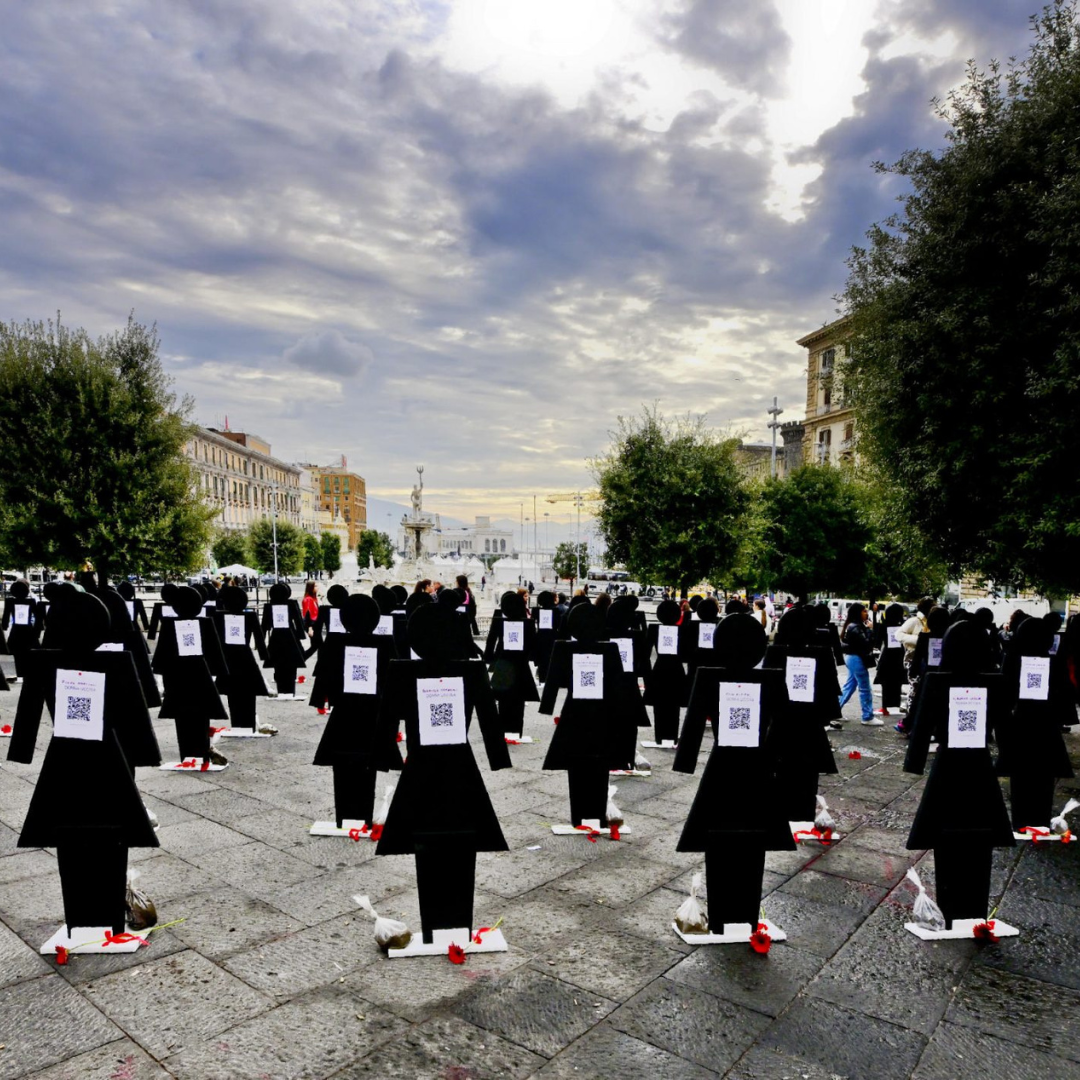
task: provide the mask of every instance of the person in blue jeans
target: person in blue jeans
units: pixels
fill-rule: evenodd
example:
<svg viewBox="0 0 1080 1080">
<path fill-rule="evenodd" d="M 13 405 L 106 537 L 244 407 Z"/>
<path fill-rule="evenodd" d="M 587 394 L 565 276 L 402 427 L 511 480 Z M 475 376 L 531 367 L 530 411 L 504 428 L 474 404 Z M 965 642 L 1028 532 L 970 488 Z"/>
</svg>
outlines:
<svg viewBox="0 0 1080 1080">
<path fill-rule="evenodd" d="M 853 603 L 849 607 L 841 633 L 842 650 L 849 677 L 842 690 L 839 702 L 841 708 L 851 699 L 857 687 L 859 693 L 863 726 L 883 726 L 884 721 L 873 716 L 873 699 L 868 668 L 874 667 L 873 640 L 873 629 L 868 619 L 865 607 L 859 603 Z"/>
</svg>

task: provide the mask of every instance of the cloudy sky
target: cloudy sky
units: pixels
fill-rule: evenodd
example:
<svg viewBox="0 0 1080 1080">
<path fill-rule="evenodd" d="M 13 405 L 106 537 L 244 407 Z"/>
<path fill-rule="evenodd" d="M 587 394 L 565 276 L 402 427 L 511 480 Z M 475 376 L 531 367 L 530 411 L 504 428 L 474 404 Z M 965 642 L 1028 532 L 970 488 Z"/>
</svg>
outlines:
<svg viewBox="0 0 1080 1080">
<path fill-rule="evenodd" d="M 286 460 L 348 459 L 378 496 L 403 500 L 422 461 L 428 505 L 454 516 L 518 516 L 521 500 L 591 484 L 586 459 L 604 450 L 616 418 L 655 400 L 664 413 L 705 413 L 713 426 L 765 441 L 766 408 L 776 394 L 788 420 L 802 417 L 805 355 L 794 340 L 834 317 L 848 249 L 895 205 L 895 182 L 874 174 L 871 162 L 944 142 L 928 101 L 962 80 L 965 61 L 1024 54 L 1036 0 L 292 0 L 36 0 L 5 5 L 0 41 L 0 319 L 19 321 L 56 314 L 97 334 L 121 325 L 129 313 L 160 328 L 164 359 L 179 391 L 193 395 L 198 422 L 261 433 Z"/>
</svg>

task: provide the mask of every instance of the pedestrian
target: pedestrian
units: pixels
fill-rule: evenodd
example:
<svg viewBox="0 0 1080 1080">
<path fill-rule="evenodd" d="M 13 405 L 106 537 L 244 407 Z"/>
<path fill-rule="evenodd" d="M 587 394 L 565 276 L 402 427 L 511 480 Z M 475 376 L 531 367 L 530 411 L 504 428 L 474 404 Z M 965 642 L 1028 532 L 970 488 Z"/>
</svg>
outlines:
<svg viewBox="0 0 1080 1080">
<path fill-rule="evenodd" d="M 839 704 L 842 709 L 858 688 L 862 716 L 861 721 L 864 726 L 883 726 L 884 721 L 873 716 L 873 699 L 868 669 L 874 665 L 872 642 L 872 630 L 864 605 L 855 601 L 850 605 L 841 633 L 842 650 L 849 677 L 841 692 Z"/>
</svg>

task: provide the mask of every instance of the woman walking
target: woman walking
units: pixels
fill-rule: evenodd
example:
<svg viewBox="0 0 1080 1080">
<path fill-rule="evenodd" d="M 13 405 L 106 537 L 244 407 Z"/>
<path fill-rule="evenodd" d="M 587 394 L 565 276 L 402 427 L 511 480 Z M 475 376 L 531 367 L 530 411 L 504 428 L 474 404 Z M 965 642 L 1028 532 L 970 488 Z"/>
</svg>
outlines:
<svg viewBox="0 0 1080 1080">
<path fill-rule="evenodd" d="M 844 661 L 849 673 L 849 677 L 841 692 L 839 704 L 842 709 L 858 688 L 862 716 L 861 721 L 864 726 L 883 726 L 884 721 L 873 715 L 873 700 L 868 668 L 874 666 L 872 641 L 873 629 L 867 618 L 865 606 L 860 603 L 852 603 L 849 608 L 841 633 L 841 638 Z"/>
</svg>

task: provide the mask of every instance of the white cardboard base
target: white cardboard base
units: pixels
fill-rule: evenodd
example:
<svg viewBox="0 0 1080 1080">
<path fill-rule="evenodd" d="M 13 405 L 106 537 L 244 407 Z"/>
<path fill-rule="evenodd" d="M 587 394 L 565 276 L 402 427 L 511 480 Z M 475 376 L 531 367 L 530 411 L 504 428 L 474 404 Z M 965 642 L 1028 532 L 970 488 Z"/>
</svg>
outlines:
<svg viewBox="0 0 1080 1080">
<path fill-rule="evenodd" d="M 11 736 L 11 732 L 4 732 L 0 731 L 0 738 L 10 738 Z"/>
<path fill-rule="evenodd" d="M 196 758 L 191 758 L 181 762 L 168 762 L 159 766 L 159 771 L 175 771 L 196 774 L 203 772 L 215 772 L 222 771 L 227 768 L 229 764 L 221 765 L 209 763 L 205 764 Z"/>
<path fill-rule="evenodd" d="M 508 743 L 531 744 L 535 742 L 533 737 L 522 735 L 516 735 L 513 733 L 504 733 L 504 738 Z"/>
<path fill-rule="evenodd" d="M 366 824 L 364 820 L 350 819 L 343 819 L 343 826 L 339 829 L 334 821 L 327 821 L 315 822 L 309 829 L 309 835 L 350 837 L 350 831 L 363 829 Z M 369 832 L 361 835 L 370 839 L 370 829 Z"/>
<path fill-rule="evenodd" d="M 73 933 L 69 933 L 67 925 L 63 924 L 39 949 L 40 955 L 55 955 L 58 946 L 64 947 L 70 952 L 77 952 L 81 955 L 103 953 L 132 953 L 140 949 L 140 941 L 134 941 L 105 945 L 106 932 L 111 932 L 111 927 L 76 927 Z"/>
<path fill-rule="evenodd" d="M 1015 841 L 1025 841 L 1032 842 L 1036 839 L 1038 843 L 1053 842 L 1062 842 L 1062 836 L 1054 833 L 1039 834 L 1035 837 L 1029 833 L 1014 832 L 1013 834 Z M 1073 837 L 1070 837 L 1069 843 L 1073 842 Z"/>
<path fill-rule="evenodd" d="M 259 732 L 257 729 L 241 728 L 227 728 L 217 733 L 219 738 L 272 738 L 272 734 Z"/>
<path fill-rule="evenodd" d="M 590 835 L 588 830 L 594 830 L 601 835 L 610 836 L 610 828 L 600 828 L 598 820 L 583 820 L 581 829 L 572 825 L 551 825 L 551 830 L 554 835 L 565 836 L 577 835 L 582 836 Z M 630 826 L 619 826 L 618 830 L 621 836 L 630 835 L 632 830 Z"/>
<path fill-rule="evenodd" d="M 693 945 L 728 944 L 740 943 L 748 946 L 751 934 L 758 928 L 749 924 L 725 924 L 724 934 L 684 934 L 673 921 L 672 929 L 685 943 Z M 784 931 L 767 920 L 762 920 L 772 942 L 787 941 L 787 936 Z"/>
<path fill-rule="evenodd" d="M 677 745 L 675 741 L 671 740 L 664 740 L 660 742 L 652 741 L 641 741 L 640 745 L 644 748 L 672 750 L 673 751 L 677 749 Z"/>
<path fill-rule="evenodd" d="M 609 775 L 614 776 L 629 776 L 634 777 L 649 778 L 652 774 L 651 770 L 640 770 L 636 769 L 620 770 L 609 770 Z"/>
<path fill-rule="evenodd" d="M 287 700 L 304 700 L 304 695 L 294 693 L 292 694 L 284 694 L 278 693 L 278 694 L 270 696 L 270 700 L 286 701 Z"/>
<path fill-rule="evenodd" d="M 789 825 L 796 843 L 810 842 L 817 843 L 821 843 L 826 846 L 830 846 L 841 838 L 841 834 L 835 830 L 831 835 L 827 843 L 824 841 L 812 836 L 795 836 L 796 833 L 805 832 L 809 832 L 815 827 L 813 821 L 789 821 Z"/>
<path fill-rule="evenodd" d="M 446 956 L 449 948 L 452 944 L 460 945 L 468 956 L 477 953 L 504 952 L 509 949 L 501 930 L 497 929 L 489 931 L 482 936 L 482 944 L 477 944 L 472 941 L 472 934 L 467 928 L 434 930 L 432 934 L 433 942 L 425 945 L 420 934 L 416 934 L 405 948 L 388 950 L 388 958 L 393 959 L 420 956 Z"/>
<path fill-rule="evenodd" d="M 973 931 L 975 926 L 988 920 L 984 919 L 955 919 L 952 929 L 939 931 L 930 930 L 913 922 L 905 923 L 905 929 L 921 939 L 928 941 L 966 939 L 974 939 Z M 998 919 L 994 919 L 993 934 L 999 938 L 1006 937 L 1019 936 L 1020 930 Z"/>
</svg>

